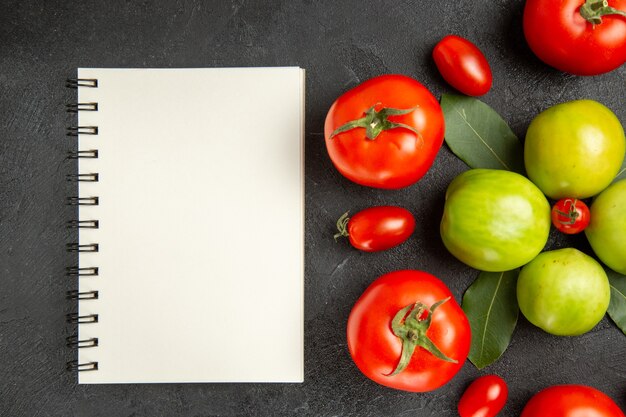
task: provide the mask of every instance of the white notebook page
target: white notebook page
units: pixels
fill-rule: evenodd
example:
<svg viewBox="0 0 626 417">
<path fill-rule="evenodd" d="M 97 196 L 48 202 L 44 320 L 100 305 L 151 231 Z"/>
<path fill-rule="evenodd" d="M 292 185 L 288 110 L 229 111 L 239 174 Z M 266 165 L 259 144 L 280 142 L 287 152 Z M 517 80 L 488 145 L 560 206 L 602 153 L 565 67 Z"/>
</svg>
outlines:
<svg viewBox="0 0 626 417">
<path fill-rule="evenodd" d="M 79 173 L 99 173 L 99 183 L 79 182 L 80 197 L 99 196 L 99 206 L 79 206 L 79 220 L 99 219 L 99 229 L 79 229 L 80 244 L 99 243 L 99 253 L 79 253 L 79 267 L 99 267 L 99 277 L 79 277 L 79 291 L 98 290 L 99 299 L 79 301 L 80 315 L 98 314 L 98 323 L 78 325 L 80 339 L 99 338 L 98 347 L 78 349 L 79 363 L 98 361 L 97 371 L 79 372 L 79 383 L 230 382 L 301 382 L 303 378 L 303 295 L 304 161 L 303 157 L 304 95 L 304 70 L 296 68 L 181 69 L 78 69 L 78 78 L 98 79 L 98 88 L 78 88 L 79 103 L 98 102 L 98 112 L 79 112 L 79 126 L 98 126 L 98 135 L 79 135 L 79 150 L 98 149 L 98 159 L 79 159 Z"/>
</svg>

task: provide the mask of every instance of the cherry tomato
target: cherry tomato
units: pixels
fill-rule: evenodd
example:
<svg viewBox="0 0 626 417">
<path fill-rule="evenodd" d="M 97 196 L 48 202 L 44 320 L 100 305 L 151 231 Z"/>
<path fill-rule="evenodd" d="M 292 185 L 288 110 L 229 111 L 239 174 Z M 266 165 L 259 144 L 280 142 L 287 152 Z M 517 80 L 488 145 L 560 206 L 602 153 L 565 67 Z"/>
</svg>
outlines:
<svg viewBox="0 0 626 417">
<path fill-rule="evenodd" d="M 522 411 L 521 417 L 624 417 L 624 415 L 617 405 L 604 393 L 596 389 L 581 385 L 558 385 L 544 389 L 531 398 Z"/>
<path fill-rule="evenodd" d="M 327 150 L 333 163 L 342 175 L 359 184 L 376 188 L 395 189 L 413 184 L 423 176 L 431 166 L 443 142 L 444 130 L 444 120 L 442 111 L 436 98 L 421 84 L 414 79 L 401 75 L 384 75 L 369 80 L 346 92 L 333 103 L 326 117 L 324 130 Z"/>
<path fill-rule="evenodd" d="M 623 13 L 626 9 L 626 0 L 608 0 L 606 7 L 603 0 L 527 0 L 524 11 L 523 26 L 526 39 L 531 49 L 541 60 L 559 70 L 578 75 L 596 75 L 616 69 L 626 61 L 626 19 Z"/>
<path fill-rule="evenodd" d="M 472 96 L 480 96 L 486 94 L 490 89 L 492 85 L 492 73 L 488 61 L 478 47 L 468 40 L 455 35 L 448 35 L 441 40 L 435 47 L 433 51 L 433 57 L 436 65 L 443 78 L 452 86 L 464 94 Z"/>
<path fill-rule="evenodd" d="M 501 411 L 506 403 L 508 396 L 508 388 L 506 383 L 501 377 L 494 375 L 487 375 L 478 378 L 471 383 L 462 396 L 458 405 L 458 410 L 460 417 L 494 417 Z"/>
<path fill-rule="evenodd" d="M 386 274 L 375 280 L 365 291 L 355 304 L 348 318 L 347 329 L 348 348 L 354 362 L 364 375 L 382 385 L 401 390 L 416 392 L 431 391 L 440 387 L 452 379 L 463 366 L 470 349 L 471 332 L 468 320 L 446 285 L 434 276 L 425 272 L 412 270 L 403 270 Z"/>
<path fill-rule="evenodd" d="M 335 235 L 335 239 L 342 236 L 348 237 L 351 245 L 358 249 L 368 252 L 382 251 L 398 245 L 408 239 L 415 229 L 415 220 L 412 214 L 404 208 L 392 206 L 380 206 L 366 209 L 359 212 L 352 217 L 348 217 L 348 212 L 341 216 L 337 222 L 337 227 L 340 232 Z"/>
<path fill-rule="evenodd" d="M 553 225 L 560 231 L 566 234 L 576 234 L 581 232 L 590 224 L 590 211 L 586 204 L 582 201 L 575 198 L 566 198 L 558 201 L 552 208 L 551 217 Z"/>
</svg>

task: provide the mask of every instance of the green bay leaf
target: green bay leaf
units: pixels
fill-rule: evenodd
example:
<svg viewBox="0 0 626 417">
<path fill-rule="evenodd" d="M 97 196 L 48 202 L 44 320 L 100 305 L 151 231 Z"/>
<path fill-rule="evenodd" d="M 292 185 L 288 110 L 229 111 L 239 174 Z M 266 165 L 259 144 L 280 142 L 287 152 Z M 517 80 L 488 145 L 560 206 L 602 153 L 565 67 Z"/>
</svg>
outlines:
<svg viewBox="0 0 626 417">
<path fill-rule="evenodd" d="M 472 97 L 457 95 L 443 94 L 441 101 L 441 106 L 444 113 L 446 129 L 445 140 L 451 151 L 472 168 L 479 168 L 502 169 L 524 174 L 523 145 L 498 113 L 486 104 Z"/>
<path fill-rule="evenodd" d="M 468 358 L 478 369 L 482 369 L 497 360 L 504 352 L 508 346 L 517 323 L 519 311 L 516 293 L 517 278 L 519 273 L 519 269 L 502 272 L 481 272 L 474 282 L 465 292 L 462 302 L 462 308 L 466 314 L 470 323 L 472 333 L 471 348 Z"/>
<path fill-rule="evenodd" d="M 622 332 L 626 334 L 626 276 L 618 273 L 610 269 L 605 267 L 605 270 L 609 279 L 611 294 L 610 303 L 607 312 L 609 316 L 622 331 Z"/>
</svg>

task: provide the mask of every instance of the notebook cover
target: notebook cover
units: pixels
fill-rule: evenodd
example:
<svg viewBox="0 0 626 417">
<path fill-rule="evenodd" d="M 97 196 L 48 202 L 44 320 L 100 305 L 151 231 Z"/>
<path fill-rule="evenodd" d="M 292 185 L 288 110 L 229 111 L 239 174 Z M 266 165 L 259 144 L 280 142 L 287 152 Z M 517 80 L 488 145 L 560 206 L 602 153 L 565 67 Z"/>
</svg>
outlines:
<svg viewBox="0 0 626 417">
<path fill-rule="evenodd" d="M 98 362 L 97 371 L 79 372 L 79 383 L 232 382 L 299 382 L 303 381 L 304 159 L 304 70 L 297 68 L 178 69 L 78 69 L 78 78 L 98 79 L 98 88 L 78 87 L 79 103 L 98 102 L 98 111 L 79 111 L 79 126 L 98 126 L 98 135 L 79 135 L 79 150 L 98 150 L 98 159 L 79 159 L 79 173 L 98 173 L 98 182 L 79 182 L 79 197 L 98 197 L 98 206 L 79 205 L 79 220 L 99 219 L 99 229 L 79 229 L 80 244 L 98 243 L 98 253 L 79 253 L 79 267 L 98 267 L 97 277 L 78 277 L 80 292 L 98 290 L 98 300 L 79 300 L 79 315 L 98 314 L 98 323 L 79 324 L 79 339 L 98 338 L 98 347 L 78 349 L 78 363 Z"/>
</svg>

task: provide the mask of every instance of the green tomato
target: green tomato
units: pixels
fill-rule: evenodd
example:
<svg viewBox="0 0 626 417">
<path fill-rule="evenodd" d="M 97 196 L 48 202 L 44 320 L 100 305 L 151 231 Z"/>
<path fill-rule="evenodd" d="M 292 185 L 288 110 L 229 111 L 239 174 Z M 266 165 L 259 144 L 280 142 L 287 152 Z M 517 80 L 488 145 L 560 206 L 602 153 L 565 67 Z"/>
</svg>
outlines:
<svg viewBox="0 0 626 417">
<path fill-rule="evenodd" d="M 621 274 L 626 274 L 626 178 L 612 184 L 596 197 L 590 208 L 590 224 L 585 230 L 587 238 L 598 258 L 613 270 Z"/>
<path fill-rule="evenodd" d="M 526 178 L 510 171 L 487 169 L 473 169 L 463 173 L 454 179 L 448 187 L 440 231 L 443 242 L 449 251 L 461 261 L 474 268 L 485 271 L 504 271 L 518 268 L 533 259 L 545 246 L 550 228 L 550 205 L 540 190 Z"/>
<path fill-rule="evenodd" d="M 566 248 L 542 253 L 520 270 L 517 286 L 517 296 L 520 309 L 526 318 L 533 324 L 554 335 L 569 336 L 580 335 L 592 329 L 602 318 L 606 312 L 610 299 L 610 288 L 607 276 L 601 265 L 591 257 L 574 248 Z"/>
<path fill-rule="evenodd" d="M 626 145 L 624 131 L 618 119 L 611 110 L 599 103 L 591 100 L 576 100 L 556 105 L 540 113 L 531 123 L 527 132 L 524 147 L 525 166 L 529 178 L 548 196 L 556 200 L 563 198 L 586 198 L 596 195 L 609 185 L 620 169 L 625 153 Z"/>
</svg>

